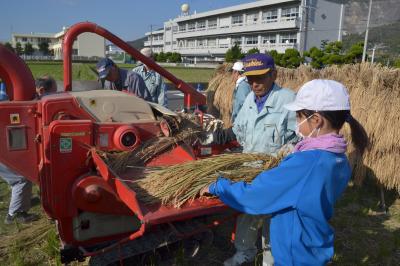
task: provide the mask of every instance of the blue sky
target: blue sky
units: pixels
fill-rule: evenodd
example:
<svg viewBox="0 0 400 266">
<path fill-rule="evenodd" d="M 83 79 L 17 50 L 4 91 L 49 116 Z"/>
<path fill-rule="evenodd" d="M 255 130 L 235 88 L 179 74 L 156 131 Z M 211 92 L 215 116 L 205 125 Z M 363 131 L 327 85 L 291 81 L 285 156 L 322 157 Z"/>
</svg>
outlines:
<svg viewBox="0 0 400 266">
<path fill-rule="evenodd" d="M 180 6 L 184 3 L 189 3 L 191 12 L 195 11 L 200 12 L 255 1 L 249 0 L 189 0 L 185 1 L 175 0 L 146 0 L 142 1 L 136 0 L 31 0 L 0 0 L 0 41 L 7 41 L 11 39 L 11 32 L 26 33 L 34 32 L 49 33 L 55 33 L 61 31 L 63 26 L 68 26 L 83 21 L 90 21 L 98 24 L 125 40 L 130 41 L 144 36 L 145 32 L 150 31 L 150 24 L 155 25 L 154 28 L 162 27 L 163 22 L 180 14 Z"/>
</svg>

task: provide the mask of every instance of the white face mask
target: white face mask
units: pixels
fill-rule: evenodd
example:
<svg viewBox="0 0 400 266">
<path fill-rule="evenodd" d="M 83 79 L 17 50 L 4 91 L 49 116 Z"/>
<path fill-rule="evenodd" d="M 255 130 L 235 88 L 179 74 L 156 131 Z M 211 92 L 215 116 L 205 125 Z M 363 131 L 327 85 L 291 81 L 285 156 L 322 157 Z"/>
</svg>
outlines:
<svg viewBox="0 0 400 266">
<path fill-rule="evenodd" d="M 310 118 L 315 114 L 313 114 L 309 116 L 305 119 L 299 123 L 298 124 L 296 120 L 296 127 L 295 131 L 296 135 L 300 137 L 302 139 L 308 138 L 312 136 L 315 131 L 317 130 L 317 136 L 319 135 L 320 129 L 321 128 L 314 128 L 308 136 L 304 136 L 300 131 L 300 126 Z"/>
</svg>

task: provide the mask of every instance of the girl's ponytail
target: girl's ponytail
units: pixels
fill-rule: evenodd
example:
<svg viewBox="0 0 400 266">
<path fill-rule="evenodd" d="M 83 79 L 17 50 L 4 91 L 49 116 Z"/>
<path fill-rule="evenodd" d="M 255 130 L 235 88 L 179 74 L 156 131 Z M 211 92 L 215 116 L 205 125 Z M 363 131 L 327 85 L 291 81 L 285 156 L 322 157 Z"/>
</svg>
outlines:
<svg viewBox="0 0 400 266">
<path fill-rule="evenodd" d="M 357 151 L 359 152 L 360 156 L 362 156 L 365 151 L 368 147 L 370 143 L 369 142 L 368 136 L 365 130 L 361 124 L 349 113 L 345 120 L 349 125 L 351 130 L 351 134 L 352 140 Z"/>
</svg>

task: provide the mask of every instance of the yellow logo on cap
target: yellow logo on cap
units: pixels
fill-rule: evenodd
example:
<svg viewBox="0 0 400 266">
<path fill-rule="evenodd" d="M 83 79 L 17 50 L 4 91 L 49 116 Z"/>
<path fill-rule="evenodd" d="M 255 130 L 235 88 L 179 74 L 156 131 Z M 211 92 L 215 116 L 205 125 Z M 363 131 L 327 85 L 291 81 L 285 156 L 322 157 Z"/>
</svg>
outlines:
<svg viewBox="0 0 400 266">
<path fill-rule="evenodd" d="M 253 67 L 262 66 L 264 65 L 263 62 L 262 62 L 259 60 L 254 59 L 248 62 L 245 62 L 244 66 L 247 68 L 248 67 Z"/>
</svg>

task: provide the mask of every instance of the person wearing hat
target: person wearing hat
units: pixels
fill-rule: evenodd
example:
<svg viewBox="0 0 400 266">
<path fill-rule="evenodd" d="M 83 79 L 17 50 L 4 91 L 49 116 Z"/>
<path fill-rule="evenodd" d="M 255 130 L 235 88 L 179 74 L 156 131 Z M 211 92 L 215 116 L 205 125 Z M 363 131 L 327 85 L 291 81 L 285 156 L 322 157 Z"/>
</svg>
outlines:
<svg viewBox="0 0 400 266">
<path fill-rule="evenodd" d="M 233 94 L 233 100 L 232 117 L 231 119 L 232 123 L 235 121 L 236 117 L 240 110 L 247 96 L 251 91 L 250 85 L 248 84 L 246 76 L 244 74 L 244 69 L 243 62 L 239 61 L 235 62 L 232 68 L 232 78 L 235 83 L 235 88 Z"/>
<path fill-rule="evenodd" d="M 219 197 L 226 204 L 239 211 L 254 215 L 265 214 L 272 215 L 270 229 L 271 246 L 275 265 L 326 265 L 332 258 L 334 254 L 334 231 L 329 222 L 333 215 L 335 204 L 345 189 L 351 176 L 351 168 L 346 155 L 347 142 L 339 132 L 347 121 L 350 127 L 353 145 L 361 157 L 369 144 L 368 137 L 364 129 L 350 113 L 350 103 L 348 91 L 341 83 L 330 80 L 312 80 L 301 87 L 294 101 L 284 105 L 285 109 L 296 112 L 297 125 L 296 130 L 302 140 L 296 144 L 293 153 L 284 158 L 277 167 L 260 173 L 250 184 L 243 182 L 233 182 L 220 176 L 213 184 L 204 189 L 203 193 L 209 193 Z"/>
<path fill-rule="evenodd" d="M 102 58 L 97 62 L 96 68 L 100 80 L 103 86 L 103 88 L 113 90 L 118 90 L 120 91 L 125 90 L 130 93 L 132 93 L 138 97 L 142 98 L 147 101 L 152 101 L 152 99 L 148 89 L 142 77 L 135 72 L 120 68 L 109 58 Z"/>
<path fill-rule="evenodd" d="M 140 64 L 132 70 L 139 74 L 143 79 L 150 93 L 152 99 L 151 101 L 167 107 L 168 102 L 167 99 L 166 88 L 165 84 L 161 75 L 153 70 L 148 66 L 144 64 Z M 143 48 L 140 52 L 147 57 L 153 60 L 153 51 L 149 48 Z"/>
<path fill-rule="evenodd" d="M 243 59 L 244 71 L 252 90 L 247 96 L 240 110 L 237 115 L 232 128 L 222 130 L 218 130 L 208 136 L 201 144 L 224 144 L 236 140 L 241 144 L 244 153 L 262 153 L 276 156 L 278 152 L 284 145 L 297 141 L 295 130 L 295 113 L 283 108 L 284 105 L 295 100 L 295 95 L 293 91 L 279 87 L 275 82 L 277 74 L 273 58 L 265 54 L 259 53 L 248 55 Z M 257 248 L 256 244 L 258 236 L 259 229 L 263 228 L 263 233 L 264 265 L 273 265 L 273 259 L 270 251 L 267 231 L 268 223 L 266 217 L 246 214 L 242 214 L 238 216 L 236 224 L 235 244 L 236 252 L 233 256 L 224 262 L 224 265 L 240 265 L 247 262 L 253 261 L 257 253 Z"/>
</svg>

